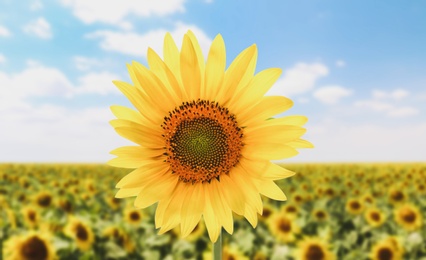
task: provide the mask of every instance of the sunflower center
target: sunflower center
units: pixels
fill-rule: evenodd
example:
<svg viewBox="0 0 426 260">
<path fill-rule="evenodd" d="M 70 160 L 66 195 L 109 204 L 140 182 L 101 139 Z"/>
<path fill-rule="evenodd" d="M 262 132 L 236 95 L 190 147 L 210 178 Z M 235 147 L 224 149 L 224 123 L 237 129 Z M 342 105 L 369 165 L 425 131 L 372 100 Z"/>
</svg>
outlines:
<svg viewBox="0 0 426 260">
<path fill-rule="evenodd" d="M 325 255 L 321 247 L 317 245 L 310 245 L 306 253 L 306 259 L 309 260 L 319 260 L 324 259 Z"/>
<path fill-rule="evenodd" d="M 83 225 L 79 224 L 76 227 L 76 235 L 78 239 L 78 240 L 85 241 L 88 239 L 88 233 L 86 229 Z"/>
<path fill-rule="evenodd" d="M 380 222 L 381 217 L 379 213 L 377 212 L 372 212 L 370 215 L 373 220 L 378 222 L 379 220 Z"/>
<path fill-rule="evenodd" d="M 33 260 L 43 259 L 47 259 L 48 255 L 48 250 L 46 245 L 45 242 L 36 236 L 34 236 L 25 241 L 25 242 L 22 247 L 22 251 L 21 252 L 24 259 Z"/>
<path fill-rule="evenodd" d="M 381 260 L 389 260 L 393 259 L 393 253 L 391 249 L 387 248 L 381 248 L 378 252 L 378 259 Z"/>
<path fill-rule="evenodd" d="M 169 113 L 169 116 L 164 118 L 164 122 L 162 125 L 166 142 L 166 150 L 167 160 L 170 164 L 173 173 L 178 175 L 181 181 L 195 183 L 209 181 L 214 178 L 218 178 L 222 174 L 227 174 L 239 161 L 241 149 L 243 145 L 242 140 L 243 134 L 236 121 L 234 115 L 230 114 L 227 108 L 222 107 L 213 101 L 198 100 L 184 103 Z"/>
<path fill-rule="evenodd" d="M 352 201 L 350 204 L 350 208 L 354 210 L 357 210 L 361 208 L 361 204 L 360 203 L 356 201 Z"/>
<path fill-rule="evenodd" d="M 138 212 L 131 212 L 130 217 L 132 220 L 136 221 L 140 219 L 140 216 Z"/>
<path fill-rule="evenodd" d="M 291 230 L 291 222 L 286 219 L 285 220 L 284 218 L 280 220 L 279 225 L 279 229 L 285 233 L 289 233 Z"/>
<path fill-rule="evenodd" d="M 392 199 L 395 201 L 402 201 L 404 198 L 404 194 L 402 192 L 396 191 L 397 192 L 393 192 L 392 195 Z"/>
<path fill-rule="evenodd" d="M 325 217 L 325 213 L 322 211 L 317 211 L 316 214 L 315 214 L 318 219 L 324 219 Z"/>
<path fill-rule="evenodd" d="M 36 220 L 36 213 L 33 211 L 29 211 L 28 214 L 28 219 L 33 222 Z"/>
<path fill-rule="evenodd" d="M 405 222 L 410 223 L 411 223 L 415 222 L 416 218 L 416 216 L 414 212 L 410 210 L 406 210 L 402 212 L 402 218 L 403 218 Z"/>
<path fill-rule="evenodd" d="M 42 195 L 42 196 L 38 198 L 38 204 L 43 207 L 47 207 L 50 206 L 52 198 L 50 197 L 52 196 L 46 195 Z"/>
<path fill-rule="evenodd" d="M 289 206 L 286 208 L 286 212 L 289 213 L 295 213 L 297 210 L 295 206 Z"/>
</svg>

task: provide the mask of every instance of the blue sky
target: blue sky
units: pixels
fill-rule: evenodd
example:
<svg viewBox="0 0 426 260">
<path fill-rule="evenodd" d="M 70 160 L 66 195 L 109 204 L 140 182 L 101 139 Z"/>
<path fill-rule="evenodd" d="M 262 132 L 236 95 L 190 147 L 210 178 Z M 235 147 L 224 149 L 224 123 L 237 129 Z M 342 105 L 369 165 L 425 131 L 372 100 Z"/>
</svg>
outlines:
<svg viewBox="0 0 426 260">
<path fill-rule="evenodd" d="M 205 53 L 216 34 L 221 33 L 225 40 L 229 64 L 240 51 L 254 43 L 259 47 L 258 71 L 270 67 L 281 67 L 284 73 L 268 94 L 286 95 L 295 101 L 294 108 L 282 115 L 299 114 L 307 115 L 309 119 L 306 136 L 316 147 L 311 150 L 301 150 L 300 154 L 287 162 L 418 161 L 424 160 L 426 124 L 426 3 L 419 1 L 277 1 L 200 1 L 170 0 L 156 1 L 38 0 L 24 1 L 0 0 L 0 161 L 81 162 L 103 162 L 113 157 L 107 153 L 116 147 L 130 144 L 114 133 L 108 122 L 112 117 L 108 107 L 113 104 L 130 104 L 112 85 L 111 80 L 128 80 L 125 64 L 134 60 L 145 63 L 145 55 L 148 45 L 161 53 L 164 32 L 170 31 L 179 44 L 184 33 L 190 28 L 196 34 Z"/>
</svg>

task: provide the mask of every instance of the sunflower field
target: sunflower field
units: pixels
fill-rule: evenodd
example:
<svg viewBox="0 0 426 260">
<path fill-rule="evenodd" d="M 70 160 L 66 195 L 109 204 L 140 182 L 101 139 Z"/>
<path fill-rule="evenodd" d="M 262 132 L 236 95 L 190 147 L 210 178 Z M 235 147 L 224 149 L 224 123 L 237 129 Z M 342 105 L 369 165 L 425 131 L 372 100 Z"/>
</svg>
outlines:
<svg viewBox="0 0 426 260">
<path fill-rule="evenodd" d="M 234 214 L 234 235 L 223 234 L 223 259 L 293 259 L 314 260 L 319 259 L 390 260 L 401 259 L 426 260 L 426 231 L 423 218 L 426 214 L 426 164 L 287 164 L 285 168 L 295 171 L 297 175 L 277 182 L 289 198 L 284 203 L 263 198 L 264 210 L 255 229 L 242 217 Z M 142 210 L 133 208 L 134 198 L 124 199 L 115 199 L 115 184 L 128 173 L 128 169 L 118 169 L 103 165 L 51 164 L 1 164 L 0 169 L 0 241 L 1 259 L 195 259 L 211 259 L 211 243 L 203 223 L 198 224 L 190 236 L 180 239 L 178 227 L 162 235 L 157 235 L 154 222 L 155 206 Z"/>
</svg>

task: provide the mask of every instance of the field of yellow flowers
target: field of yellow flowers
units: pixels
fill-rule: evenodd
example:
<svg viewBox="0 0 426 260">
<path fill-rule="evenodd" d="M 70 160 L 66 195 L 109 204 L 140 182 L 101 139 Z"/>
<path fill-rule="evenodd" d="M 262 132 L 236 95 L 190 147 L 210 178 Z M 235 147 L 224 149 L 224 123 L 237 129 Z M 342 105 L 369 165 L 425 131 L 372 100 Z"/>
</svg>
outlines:
<svg viewBox="0 0 426 260">
<path fill-rule="evenodd" d="M 308 260 L 351 259 L 358 260 L 369 259 L 380 260 L 401 259 L 426 260 L 426 230 L 423 218 L 426 214 L 426 164 L 290 164 L 285 167 L 296 172 L 295 176 L 278 182 L 289 198 L 285 203 L 264 199 L 264 211 L 255 230 L 244 218 L 234 215 L 235 228 L 232 236 L 224 233 L 224 259 L 304 259 Z M 1 259 L 207 259 L 211 259 L 211 245 L 204 226 L 201 222 L 189 237 L 181 240 L 176 229 L 162 235 L 157 235 L 154 223 L 155 206 L 141 211 L 133 208 L 133 199 L 115 199 L 115 185 L 128 171 L 101 165 L 29 164 L 1 164 L 0 169 L 0 243 Z"/>
</svg>

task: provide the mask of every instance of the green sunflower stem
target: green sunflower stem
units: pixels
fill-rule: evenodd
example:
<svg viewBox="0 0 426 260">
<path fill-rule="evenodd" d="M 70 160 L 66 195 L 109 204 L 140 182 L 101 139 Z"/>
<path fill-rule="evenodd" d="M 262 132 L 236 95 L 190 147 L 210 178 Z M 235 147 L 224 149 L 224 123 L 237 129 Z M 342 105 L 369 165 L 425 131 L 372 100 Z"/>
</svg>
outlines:
<svg viewBox="0 0 426 260">
<path fill-rule="evenodd" d="M 216 242 L 214 243 L 213 244 L 213 260 L 222 260 L 222 229 L 219 234 L 219 236 Z"/>
</svg>

